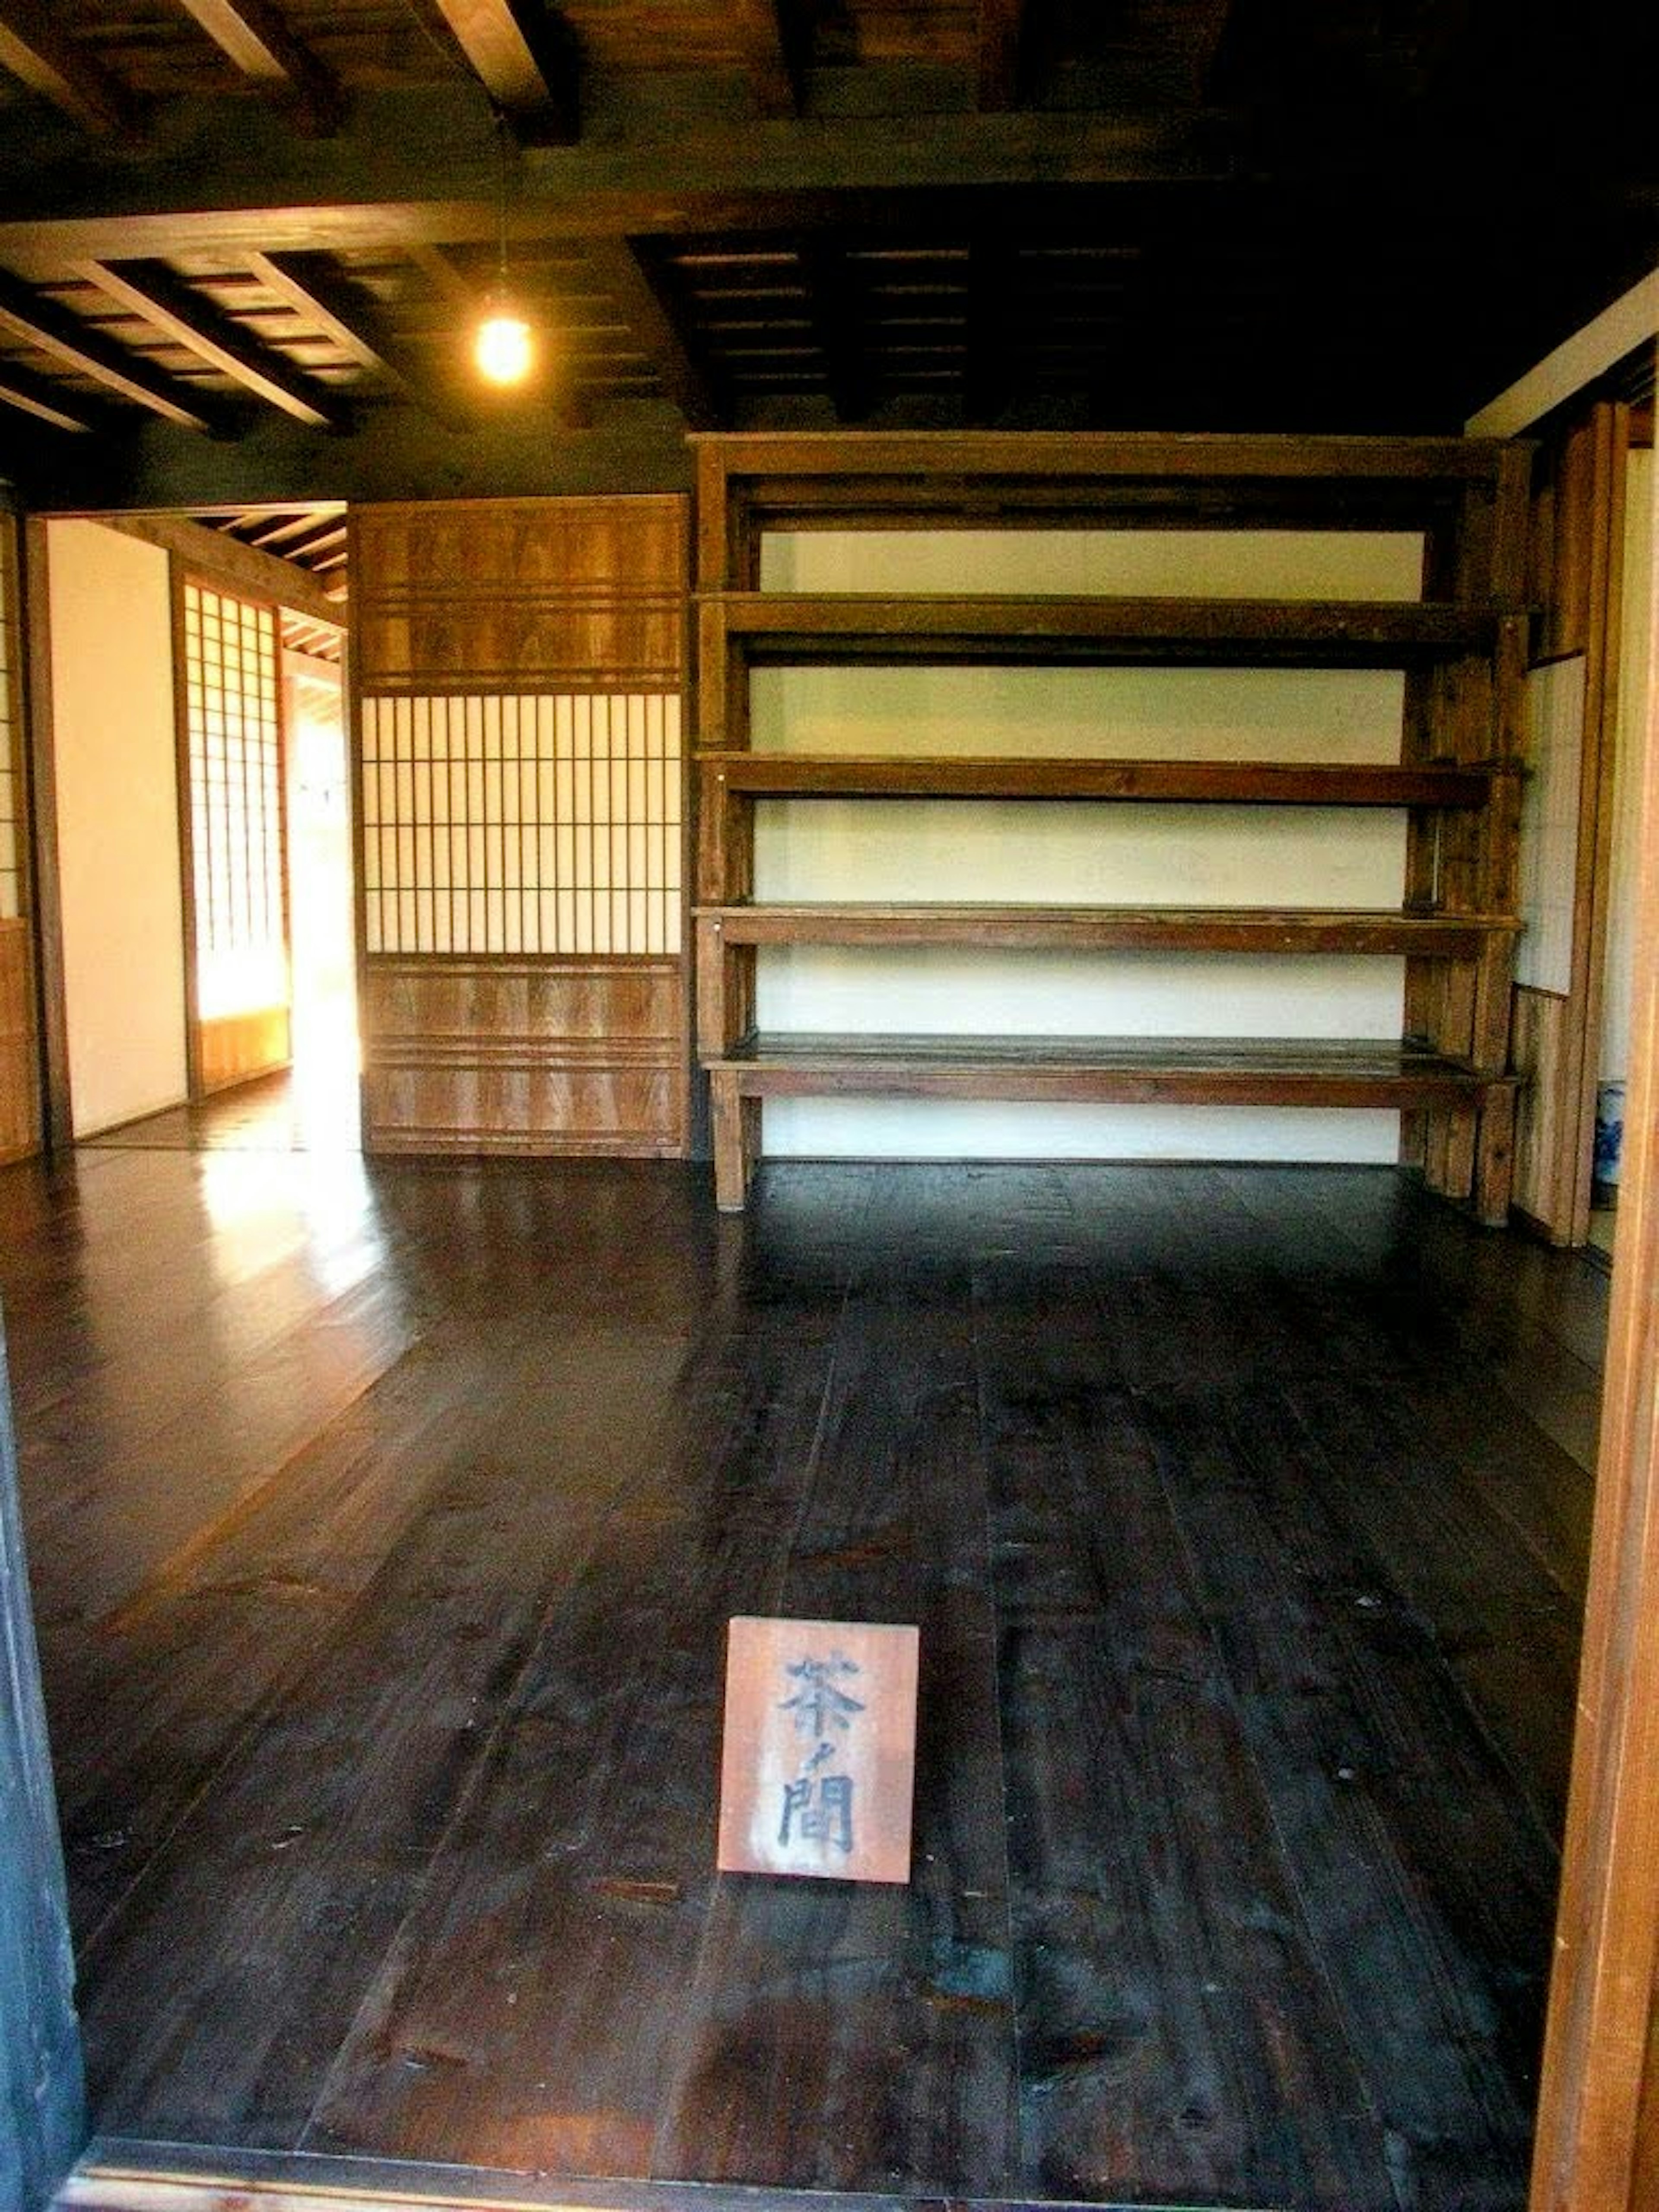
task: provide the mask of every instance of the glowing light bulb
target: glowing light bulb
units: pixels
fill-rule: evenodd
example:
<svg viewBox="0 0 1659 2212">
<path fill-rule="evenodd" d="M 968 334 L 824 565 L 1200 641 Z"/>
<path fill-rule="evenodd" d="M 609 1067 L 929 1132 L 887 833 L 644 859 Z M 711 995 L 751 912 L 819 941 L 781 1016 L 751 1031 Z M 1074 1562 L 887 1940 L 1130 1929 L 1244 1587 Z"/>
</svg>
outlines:
<svg viewBox="0 0 1659 2212">
<path fill-rule="evenodd" d="M 504 386 L 522 383 L 532 368 L 533 356 L 532 334 L 529 324 L 510 307 L 499 303 L 492 306 L 477 329 L 474 343 L 474 360 L 480 374 L 492 383 Z"/>
</svg>

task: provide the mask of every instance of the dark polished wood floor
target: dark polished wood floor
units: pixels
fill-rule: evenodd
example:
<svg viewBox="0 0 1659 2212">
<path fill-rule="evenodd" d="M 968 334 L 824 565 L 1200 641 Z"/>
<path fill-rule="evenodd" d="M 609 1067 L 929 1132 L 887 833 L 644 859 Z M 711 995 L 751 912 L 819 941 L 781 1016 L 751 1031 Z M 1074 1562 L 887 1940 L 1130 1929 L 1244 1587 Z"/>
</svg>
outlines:
<svg viewBox="0 0 1659 2212">
<path fill-rule="evenodd" d="M 1605 1277 L 1516 1237 L 1482 1235 L 1388 1171 L 1029 1167 L 770 1169 L 749 1218 L 717 1219 L 699 1170 L 646 1166 L 368 1165 L 351 1156 L 132 1146 L 0 1176 L 0 1244 L 38 1609 L 73 1895 L 94 2119 L 106 2134 L 550 2172 L 916 2194 L 1397 2212 L 1519 2212 L 1571 1718 Z M 713 1850 L 723 1623 L 737 1612 L 919 1622 L 923 1660 L 915 1880 L 904 1889 L 714 1876 Z"/>
</svg>

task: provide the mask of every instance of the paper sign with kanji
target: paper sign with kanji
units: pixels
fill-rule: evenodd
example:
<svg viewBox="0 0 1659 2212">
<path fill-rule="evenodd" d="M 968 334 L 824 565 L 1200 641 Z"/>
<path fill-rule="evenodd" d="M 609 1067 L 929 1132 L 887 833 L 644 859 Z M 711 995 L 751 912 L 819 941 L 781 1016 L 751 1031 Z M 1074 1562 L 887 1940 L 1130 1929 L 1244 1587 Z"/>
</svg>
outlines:
<svg viewBox="0 0 1659 2212">
<path fill-rule="evenodd" d="M 909 1880 L 919 1637 L 915 1626 L 738 1618 L 730 1621 L 718 1859 L 721 1870 L 897 1883 Z"/>
</svg>

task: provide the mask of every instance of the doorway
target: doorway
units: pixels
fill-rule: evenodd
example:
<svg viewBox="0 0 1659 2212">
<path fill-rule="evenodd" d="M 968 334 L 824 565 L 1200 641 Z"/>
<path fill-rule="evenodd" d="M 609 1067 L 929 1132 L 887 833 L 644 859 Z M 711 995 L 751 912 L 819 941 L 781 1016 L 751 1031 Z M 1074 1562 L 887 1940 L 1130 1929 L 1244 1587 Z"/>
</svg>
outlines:
<svg viewBox="0 0 1659 2212">
<path fill-rule="evenodd" d="M 358 1145 L 361 1058 L 355 968 L 349 758 L 341 667 L 335 662 L 291 648 L 283 654 L 292 1032 L 291 1104 L 295 1146 L 303 1149 Z"/>
</svg>

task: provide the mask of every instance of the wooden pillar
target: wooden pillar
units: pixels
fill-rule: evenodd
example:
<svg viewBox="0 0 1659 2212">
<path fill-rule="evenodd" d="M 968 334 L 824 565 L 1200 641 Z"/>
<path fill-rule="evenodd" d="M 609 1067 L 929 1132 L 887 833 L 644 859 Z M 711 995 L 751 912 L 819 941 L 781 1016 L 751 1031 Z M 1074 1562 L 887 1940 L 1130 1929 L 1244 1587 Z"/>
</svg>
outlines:
<svg viewBox="0 0 1659 2212">
<path fill-rule="evenodd" d="M 723 1212 L 740 1212 L 744 1206 L 758 1152 L 760 1101 L 740 1095 L 737 1073 L 732 1068 L 716 1067 L 709 1074 L 717 1209 Z"/>
<path fill-rule="evenodd" d="M 44 1081 L 43 1137 L 49 1152 L 67 1149 L 74 1141 L 57 824 L 58 805 L 52 689 L 48 523 L 33 517 L 25 524 L 22 605 L 24 646 L 27 782 L 30 817 L 34 947 Z"/>
<path fill-rule="evenodd" d="M 40 2212 L 82 2147 L 86 2131 L 79 2036 L 72 2003 L 73 1972 L 63 1869 L 22 1543 L 3 1336 L 0 1334 L 0 1660 L 4 1679 L 0 1689 L 0 2201 L 23 2212 Z"/>
</svg>

